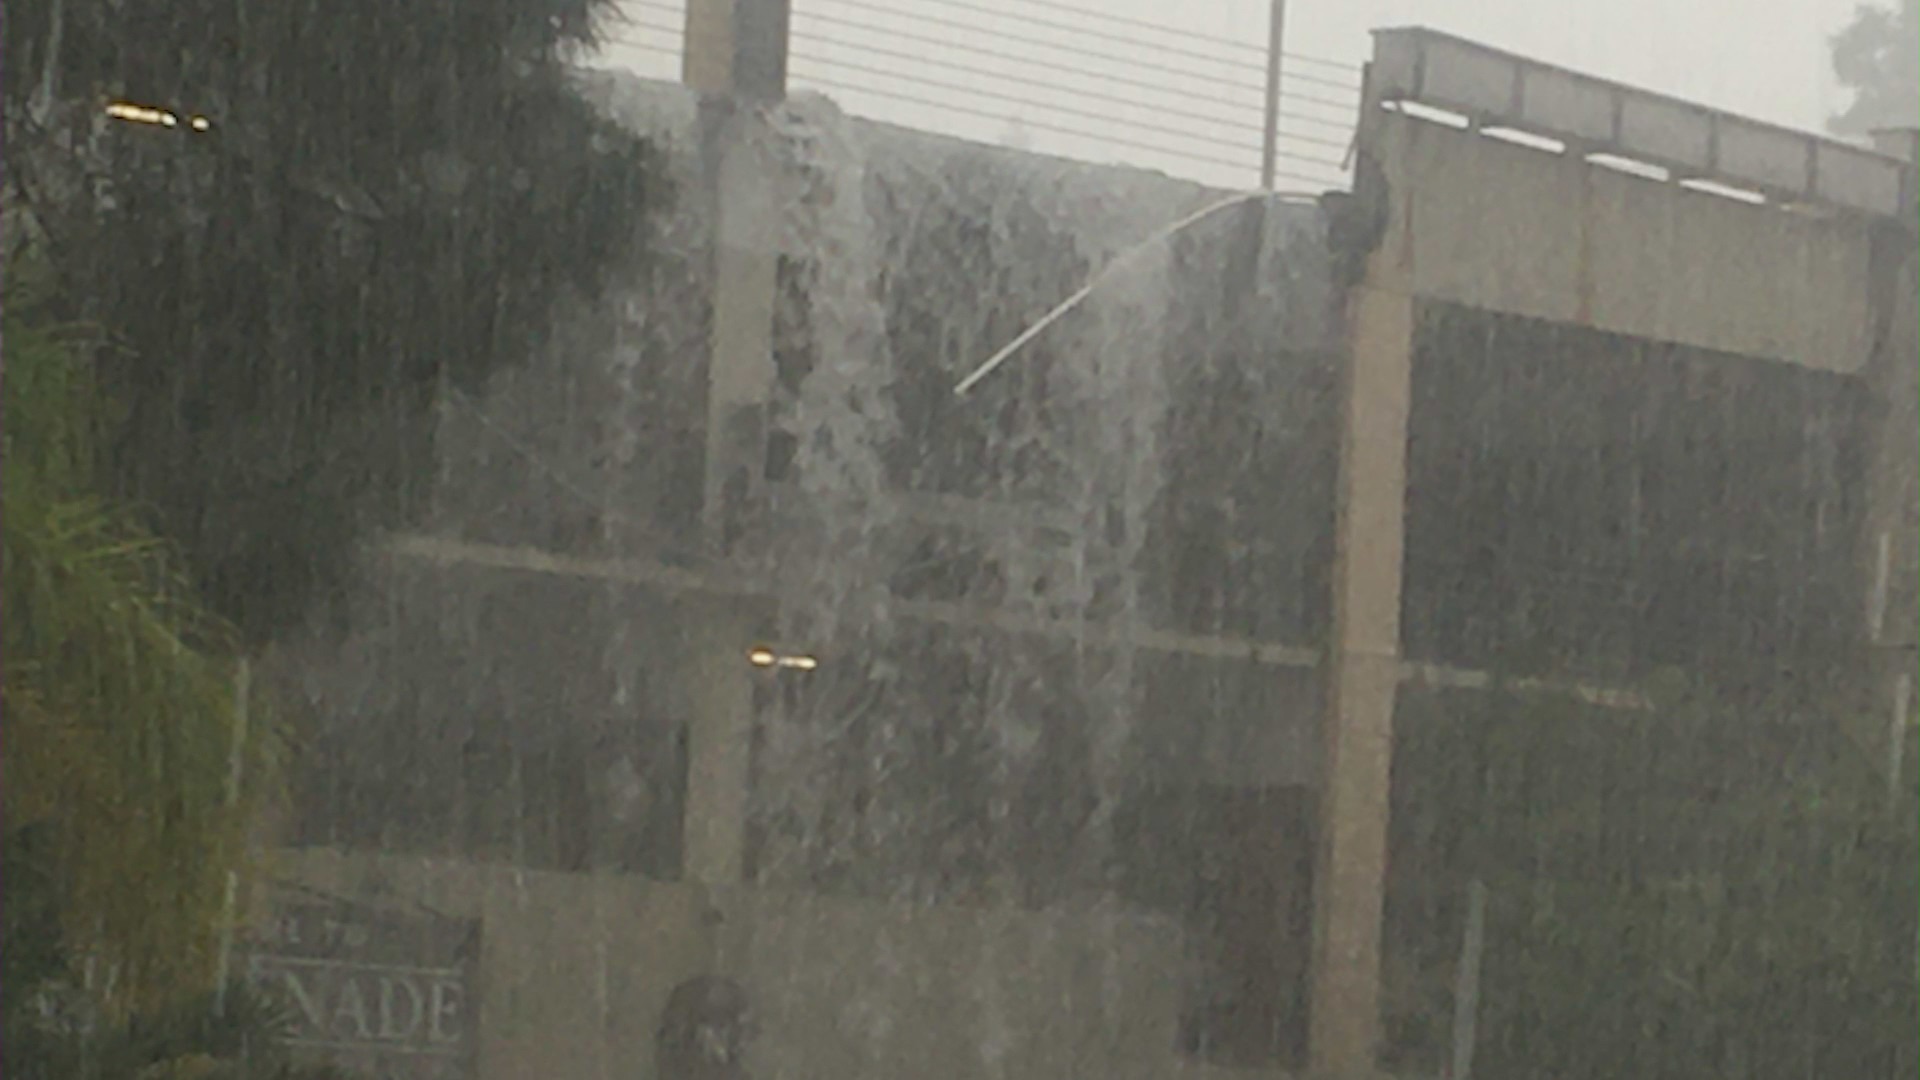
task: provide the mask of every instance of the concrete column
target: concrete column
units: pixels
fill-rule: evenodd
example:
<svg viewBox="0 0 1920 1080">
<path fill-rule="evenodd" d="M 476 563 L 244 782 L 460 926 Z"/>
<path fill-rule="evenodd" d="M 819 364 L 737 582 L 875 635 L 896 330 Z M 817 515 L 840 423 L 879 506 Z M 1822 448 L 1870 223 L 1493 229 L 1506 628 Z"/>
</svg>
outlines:
<svg viewBox="0 0 1920 1080">
<path fill-rule="evenodd" d="M 1407 431 L 1410 391 L 1413 306 L 1409 296 L 1367 284 L 1356 287 L 1349 297 L 1349 362 L 1344 390 L 1333 587 L 1333 639 L 1329 650 L 1327 712 L 1324 720 L 1309 1053 L 1313 1075 L 1344 1078 L 1374 1075 L 1378 1048 L 1380 960 L 1393 720 L 1400 665 L 1399 649 Z"/>
<path fill-rule="evenodd" d="M 702 94 L 702 158 L 711 181 L 709 210 L 714 230 L 702 519 L 707 549 L 721 560 L 750 565 L 758 562 L 766 542 L 764 472 L 768 414 L 775 378 L 771 343 L 781 227 L 775 192 L 777 164 L 760 110 L 741 106 L 779 99 L 785 90 L 789 0 L 689 0 L 686 17 L 683 79 Z M 748 807 L 753 713 L 752 669 L 746 655 L 773 620 L 766 604 L 709 598 L 681 607 L 686 653 L 681 659 L 689 718 L 684 863 L 688 879 L 722 888 L 741 882 Z"/>
<path fill-rule="evenodd" d="M 1920 464 L 1914 449 L 1920 438 L 1920 369 L 1914 360 L 1920 348 L 1916 297 L 1920 284 L 1920 210 L 1914 203 L 1914 169 L 1909 166 L 1903 186 L 1906 200 L 1903 219 L 1886 221 L 1874 232 L 1870 300 L 1877 348 L 1864 373 L 1875 400 L 1865 527 L 1866 630 L 1874 655 L 1871 669 L 1879 692 L 1864 712 L 1870 719 L 1885 715 L 1885 722 L 1867 724 L 1861 736 L 1866 745 L 1885 747 L 1888 803 L 1897 812 L 1911 710 L 1915 664 L 1916 593 L 1920 571 Z M 1920 132 L 1904 129 L 1874 132 L 1877 149 L 1914 163 Z"/>
<path fill-rule="evenodd" d="M 739 129 L 755 120 L 734 112 L 722 122 L 716 195 L 716 235 L 707 393 L 703 525 L 707 550 L 725 563 L 750 566 L 761 562 L 767 540 L 764 465 L 769 404 L 775 378 L 771 341 L 776 264 L 770 180 L 753 138 Z M 714 887 L 741 882 L 752 729 L 752 670 L 745 657 L 771 624 L 761 605 L 710 596 L 681 606 L 687 651 L 679 668 L 688 688 L 689 742 L 684 864 L 689 878 Z"/>
<path fill-rule="evenodd" d="M 785 96 L 790 0 L 688 0 L 684 26 L 683 83 L 705 94 L 726 95 L 758 100 L 774 100 Z"/>
<path fill-rule="evenodd" d="M 1910 215 L 1915 212 L 1916 196 L 1916 170 L 1912 167 L 1920 164 L 1920 128 L 1907 127 L 1875 129 L 1871 134 L 1874 147 L 1878 152 L 1904 160 L 1910 167 L 1905 171 L 1902 188 L 1902 211 Z"/>
<path fill-rule="evenodd" d="M 748 605 L 717 597 L 700 599 L 685 605 L 684 655 L 679 659 L 689 711 L 687 788 L 684 833 L 684 871 L 687 879 L 708 886 L 729 887 L 743 880 L 754 708 L 752 669 L 746 656 L 761 629 Z"/>
<path fill-rule="evenodd" d="M 775 203 L 773 163 L 762 120 L 756 113 L 720 105 L 711 110 L 709 160 L 715 177 L 712 191 L 715 232 L 711 326 L 709 340 L 703 521 L 710 551 L 722 556 L 745 557 L 761 536 L 767 427 L 776 371 L 771 353 L 779 255 L 779 213 Z"/>
</svg>

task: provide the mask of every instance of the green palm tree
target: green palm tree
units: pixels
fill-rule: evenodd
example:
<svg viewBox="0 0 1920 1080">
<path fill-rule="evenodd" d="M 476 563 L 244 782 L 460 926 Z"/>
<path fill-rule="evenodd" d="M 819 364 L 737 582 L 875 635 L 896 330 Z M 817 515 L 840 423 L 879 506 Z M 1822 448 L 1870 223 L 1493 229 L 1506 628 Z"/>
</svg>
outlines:
<svg viewBox="0 0 1920 1080">
<path fill-rule="evenodd" d="M 26 1000 L 21 975 L 84 986 L 90 1006 L 109 1022 L 205 993 L 217 983 L 219 944 L 233 916 L 234 885 L 244 868 L 248 822 L 276 776 L 277 746 L 270 725 L 245 722 L 250 711 L 236 697 L 236 658 L 232 633 L 201 608 L 172 548 L 147 530 L 133 510 L 100 495 L 97 445 L 107 414 L 91 376 L 98 341 L 56 318 L 49 276 L 30 253 L 9 257 L 4 285 L 4 409 L 3 620 L 5 749 L 4 824 L 8 857 L 43 885 L 44 903 L 9 912 L 5 955 L 8 1020 Z M 36 948 L 15 948 L 28 935 Z"/>
</svg>

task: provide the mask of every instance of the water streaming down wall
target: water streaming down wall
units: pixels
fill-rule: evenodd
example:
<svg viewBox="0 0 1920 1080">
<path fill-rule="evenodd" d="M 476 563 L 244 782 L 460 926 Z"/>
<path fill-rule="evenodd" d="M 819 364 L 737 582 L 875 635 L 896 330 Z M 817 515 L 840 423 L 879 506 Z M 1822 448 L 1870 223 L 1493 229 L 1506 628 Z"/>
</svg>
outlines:
<svg viewBox="0 0 1920 1080">
<path fill-rule="evenodd" d="M 1152 252 L 961 399 L 954 383 L 1124 250 L 1221 194 L 1149 174 L 1066 163 L 851 121 L 816 97 L 728 116 L 669 87 L 602 78 L 587 92 L 659 146 L 679 198 L 650 223 L 625 283 L 561 316 L 537 361 L 444 402 L 432 512 L 368 565 L 364 591 L 287 655 L 316 718 L 292 865 L 309 883 L 354 893 L 390 890 L 483 919 L 489 943 L 481 1074 L 591 1075 L 650 1061 L 653 1024 L 675 984 L 718 969 L 746 985 L 763 1028 L 754 1075 L 1166 1075 L 1187 1060 L 1272 1067 L 1300 1048 L 1320 651 L 1328 636 L 1337 409 L 1326 226 L 1318 209 L 1280 201 L 1227 211 Z M 1848 378 L 1420 301 L 1415 322 L 1402 643 L 1408 659 L 1441 672 L 1631 680 L 1676 662 L 1724 688 L 1776 684 L 1783 668 L 1829 671 L 1858 644 L 1848 611 L 1860 500 L 1850 486 L 1858 403 Z M 1444 892 L 1457 868 L 1436 855 L 1433 881 L 1392 886 L 1386 956 L 1390 1038 L 1423 1066 L 1447 1011 L 1429 1000 L 1454 952 Z M 742 328 L 717 310 L 729 243 L 761 259 L 770 370 L 720 369 L 714 342 Z M 744 806 L 713 799 L 710 732 L 736 718 Z M 1478 694 L 1403 687 L 1398 734 L 1417 734 L 1427 712 L 1480 709 Z M 696 850 L 731 828 L 742 834 L 738 884 L 717 884 Z M 819 666 L 751 671 L 745 650 L 761 642 Z M 1418 751 L 1395 761 L 1396 801 L 1424 762 Z M 1402 829 L 1390 866 L 1421 870 Z"/>
<path fill-rule="evenodd" d="M 717 169 L 708 115 L 678 88 L 608 76 L 585 91 L 657 145 L 677 198 L 651 222 L 624 286 L 561 316 L 540 359 L 442 403 L 433 509 L 395 549 L 369 556 L 363 589 L 283 661 L 314 719 L 292 871 L 332 890 L 398 889 L 483 918 L 497 964 L 544 951 L 549 961 L 491 973 L 479 1040 L 481 1076 L 552 1063 L 531 1029 L 564 998 L 600 1020 L 550 1021 L 588 1043 L 582 1062 L 638 1055 L 665 995 L 681 977 L 717 966 L 749 986 L 762 1032 L 755 1075 L 1041 1076 L 1097 1067 L 1118 1075 L 1165 1075 L 1183 1047 L 1206 1056 L 1273 1062 L 1299 1024 L 1315 650 L 1325 635 L 1334 439 L 1326 259 L 1318 210 L 1280 200 L 1228 210 L 1143 257 L 963 399 L 953 384 L 1111 259 L 1221 193 L 1151 174 L 1038 158 L 850 120 L 823 98 L 798 98 L 755 120 L 777 257 L 769 386 L 758 408 L 711 408 Z M 743 888 L 686 891 L 688 755 L 711 679 L 753 678 Z M 732 506 L 716 535 L 708 455 L 719 445 L 756 466 L 718 485 Z M 818 659 L 813 672 L 749 670 L 745 650 L 759 640 Z M 621 902 L 649 921 L 654 947 L 617 927 Z M 715 644 L 713 610 L 757 636 Z M 577 956 L 601 975 L 567 974 L 556 956 Z"/>
</svg>

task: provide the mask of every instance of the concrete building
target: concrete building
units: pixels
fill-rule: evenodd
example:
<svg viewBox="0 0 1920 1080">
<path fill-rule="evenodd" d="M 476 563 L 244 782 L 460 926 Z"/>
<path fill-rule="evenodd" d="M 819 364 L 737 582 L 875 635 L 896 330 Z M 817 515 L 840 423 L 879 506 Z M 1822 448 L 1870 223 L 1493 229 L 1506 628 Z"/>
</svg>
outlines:
<svg viewBox="0 0 1920 1080">
<path fill-rule="evenodd" d="M 1679 666 L 1737 691 L 1787 677 L 1817 693 L 1859 693 L 1904 733 L 1915 612 L 1913 148 L 1879 153 L 1753 123 L 1415 29 L 1381 32 L 1367 78 L 1353 193 L 1250 201 L 1173 240 L 964 398 L 953 384 L 1117 254 L 1224 193 L 1127 170 L 1057 162 L 847 120 L 823 102 L 782 103 L 782 4 L 690 4 L 686 90 L 600 79 L 587 92 L 661 147 L 680 199 L 639 239 L 627 295 L 561 319 L 548 358 L 445 405 L 431 513 L 367 558 L 363 589 L 282 649 L 275 666 L 311 725 L 310 761 L 253 960 L 262 977 L 296 985 L 314 1048 L 412 1076 L 653 1076 L 674 990 L 719 975 L 751 1001 L 753 1076 L 1370 1075 L 1381 1067 L 1382 945 L 1395 719 L 1502 674 L 1602 708 L 1629 708 L 1654 670 Z"/>
</svg>

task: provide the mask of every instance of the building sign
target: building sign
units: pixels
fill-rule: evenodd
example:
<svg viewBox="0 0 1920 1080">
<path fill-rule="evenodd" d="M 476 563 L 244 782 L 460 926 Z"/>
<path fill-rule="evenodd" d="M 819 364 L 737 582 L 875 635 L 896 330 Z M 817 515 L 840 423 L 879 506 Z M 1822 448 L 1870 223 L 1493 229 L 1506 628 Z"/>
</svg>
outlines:
<svg viewBox="0 0 1920 1080">
<path fill-rule="evenodd" d="M 248 962 L 251 981 L 285 1005 L 289 1016 L 284 1038 L 302 1059 L 339 1065 L 371 1080 L 467 1080 L 473 1076 L 477 1001 L 474 973 L 478 955 L 479 923 L 414 908 L 369 905 L 311 894 L 288 892 L 279 895 L 265 924 L 253 935 Z"/>
</svg>

